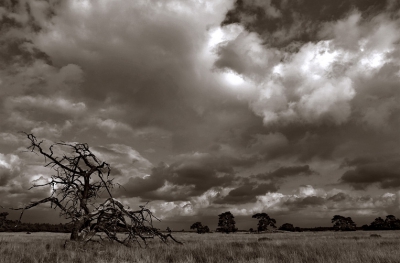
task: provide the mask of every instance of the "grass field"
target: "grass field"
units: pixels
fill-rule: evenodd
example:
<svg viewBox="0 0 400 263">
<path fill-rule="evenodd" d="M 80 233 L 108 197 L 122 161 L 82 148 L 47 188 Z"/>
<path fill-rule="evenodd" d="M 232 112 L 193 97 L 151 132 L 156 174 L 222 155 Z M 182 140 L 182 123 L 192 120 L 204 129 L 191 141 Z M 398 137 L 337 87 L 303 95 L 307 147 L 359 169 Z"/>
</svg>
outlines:
<svg viewBox="0 0 400 263">
<path fill-rule="evenodd" d="M 277 262 L 356 262 L 364 263 L 371 262 L 400 262 L 400 231 L 359 231 L 355 232 L 320 232 L 249 234 L 244 233 L 228 234 L 214 233 L 201 235 L 194 233 L 175 233 L 174 236 L 186 244 L 182 245 L 172 244 L 166 245 L 157 240 L 152 241 L 147 249 L 142 249 L 137 247 L 129 248 L 116 244 L 108 244 L 104 246 L 93 243 L 89 244 L 85 248 L 70 246 L 63 248 L 64 241 L 68 238 L 68 234 L 40 233 L 34 233 L 30 235 L 23 233 L 0 233 L 0 262 L 10 263 L 22 262 L 26 263 L 33 262 L 128 262 Z M 370 234 L 377 234 L 382 237 L 371 237 Z"/>
</svg>

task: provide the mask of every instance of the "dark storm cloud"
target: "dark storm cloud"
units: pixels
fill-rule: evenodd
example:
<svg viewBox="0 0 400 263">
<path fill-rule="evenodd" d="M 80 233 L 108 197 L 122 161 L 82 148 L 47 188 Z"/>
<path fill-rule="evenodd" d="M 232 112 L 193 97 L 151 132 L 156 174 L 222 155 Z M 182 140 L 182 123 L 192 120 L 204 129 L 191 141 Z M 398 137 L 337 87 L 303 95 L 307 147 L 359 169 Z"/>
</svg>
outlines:
<svg viewBox="0 0 400 263">
<path fill-rule="evenodd" d="M 195 12 L 196 19 L 176 6 L 190 8 L 197 3 L 183 3 L 171 1 L 161 3 L 169 11 L 160 13 L 157 7 L 141 3 L 124 4 L 119 3 L 110 7 L 105 15 L 100 5 L 73 1 L 66 1 L 52 9 L 57 16 L 48 18 L 51 22 L 38 34 L 34 36 L 34 45 L 51 57 L 52 65 L 57 68 L 70 64 L 84 69 L 83 82 L 78 89 L 68 93 L 74 103 L 83 102 L 91 113 L 86 115 L 84 122 L 81 117 L 73 123 L 76 127 L 95 133 L 103 132 L 109 137 L 121 138 L 118 133 L 124 137 L 129 135 L 129 130 L 139 130 L 154 127 L 165 133 L 170 132 L 171 148 L 178 153 L 190 151 L 194 148 L 208 147 L 221 132 L 234 126 L 246 127 L 260 121 L 248 108 L 247 104 L 237 100 L 236 96 L 218 88 L 220 84 L 207 65 L 212 54 L 204 50 L 208 35 L 206 28 L 213 20 L 220 21 L 224 15 L 215 12 L 229 3 L 213 3 L 217 9 L 203 10 L 202 4 L 198 3 L 201 12 Z M 39 114 L 39 109 L 34 110 L 35 116 L 20 114 L 26 119 L 44 119 L 43 114 Z M 62 122 L 70 118 L 51 118 L 50 114 L 46 114 L 48 123 L 54 123 L 55 119 Z M 137 22 L 121 19 L 124 15 L 135 18 Z M 102 16 L 112 16 L 114 23 L 107 22 Z M 75 30 L 83 24 L 88 30 Z M 206 22 L 202 17 L 213 18 Z M 85 13 L 86 8 L 90 8 L 91 12 Z M 65 127 L 56 127 L 62 131 Z M 73 43 L 67 39 L 74 39 Z"/>
<path fill-rule="evenodd" d="M 346 200 L 349 196 L 344 193 L 341 192 L 341 193 L 336 194 L 328 198 L 328 200 L 331 200 L 335 202 L 338 202 Z"/>
<path fill-rule="evenodd" d="M 342 144 L 346 144 L 353 140 L 355 136 L 356 140 L 364 140 L 360 137 L 357 139 L 356 137 L 359 132 L 364 132 L 366 137 L 371 139 L 375 138 L 375 131 L 370 134 L 365 133 L 365 129 L 351 124 L 342 126 L 340 130 L 333 129 L 332 125 L 318 125 L 318 126 L 293 123 L 282 126 L 273 124 L 265 128 L 256 129 L 251 131 L 249 138 L 243 138 L 243 142 L 247 143 L 252 153 L 260 159 L 265 161 L 278 160 L 282 158 L 295 157 L 301 163 L 308 163 L 312 158 L 316 157 L 327 160 L 334 158 L 335 150 Z M 267 134 L 260 134 L 260 132 L 270 132 Z M 341 137 L 337 134 L 347 134 Z"/>
<path fill-rule="evenodd" d="M 86 106 L 82 101 L 75 101 L 68 93 L 73 90 L 75 95 L 79 93 L 75 88 L 81 84 L 83 77 L 82 71 L 78 66 L 70 64 L 59 67 L 53 66 L 49 55 L 38 48 L 34 43 L 34 37 L 42 31 L 44 25 L 54 14 L 53 9 L 58 5 L 57 1 L 44 2 L 30 1 L 11 1 L 5 0 L 0 7 L 0 86 L 0 100 L 1 104 L 0 115 L 2 119 L 2 132 L 10 134 L 20 130 L 31 131 L 38 135 L 54 138 L 61 136 L 62 130 L 70 128 L 74 119 L 81 117 L 78 112 L 82 113 Z"/>
<path fill-rule="evenodd" d="M 52 133 L 41 132 L 43 136 L 68 136 L 73 132 L 85 130 L 96 134 L 103 132 L 108 137 L 121 138 L 133 133 L 133 129 L 145 129 L 152 127 L 171 134 L 171 147 L 177 152 L 185 152 L 197 148 L 206 147 L 228 126 L 235 125 L 245 127 L 259 121 L 245 104 L 225 92 L 214 88 L 218 83 L 210 79 L 208 68 L 201 66 L 202 54 L 207 33 L 201 24 L 196 23 L 204 16 L 213 17 L 215 13 L 206 11 L 195 14 L 200 17 L 195 21 L 175 7 L 181 3 L 171 2 L 163 3 L 171 11 L 159 15 L 158 8 L 139 3 L 130 5 L 116 4 L 105 15 L 99 5 L 72 1 L 42 3 L 19 1 L 6 1 L 2 19 L 11 22 L 2 24 L 4 33 L 2 37 L 5 46 L 0 51 L 15 61 L 12 72 L 4 71 L 3 86 L 10 87 L 7 94 L 16 97 L 13 101 L 6 100 L 7 110 L 1 112 L 6 117 L 11 111 L 14 116 L 9 120 L 8 127 L 26 130 L 33 126 L 46 126 Z M 106 15 L 113 17 L 122 17 L 117 10 L 123 10 L 131 17 L 133 12 L 137 14 L 138 23 L 127 22 L 123 19 L 115 19 L 115 27 L 101 18 Z M 84 106 L 87 111 L 83 114 L 71 116 L 71 110 L 59 111 L 59 105 L 48 103 L 62 99 L 66 99 L 67 109 L 75 109 Z M 176 15 L 180 15 L 194 26 L 176 24 Z M 91 33 L 91 37 L 85 37 L 86 32 L 74 29 L 83 23 Z M 43 28 L 39 31 L 31 29 L 32 21 Z M 226 4 L 215 3 L 216 7 L 222 7 Z M 86 8 L 91 8 L 91 12 L 85 13 Z M 209 82 L 203 85 L 202 78 Z M 187 3 L 189 8 L 195 3 Z M 67 68 L 71 69 L 66 77 Z M 215 14 L 222 18 L 223 14 Z M 73 43 L 66 39 L 74 39 Z M 59 35 L 54 39 L 53 34 Z M 125 30 L 129 26 L 130 31 Z"/>
<path fill-rule="evenodd" d="M 350 168 L 349 170 L 344 173 L 340 179 L 340 183 L 347 184 L 358 190 L 367 188 L 372 185 L 376 185 L 381 188 L 386 189 L 392 188 L 396 188 L 400 186 L 400 179 L 399 158 L 391 159 L 381 158 L 362 157 L 355 159 L 346 161 L 345 165 Z"/>
<path fill-rule="evenodd" d="M 309 196 L 302 198 L 290 199 L 282 204 L 284 205 L 282 206 L 286 206 L 291 209 L 295 209 L 297 210 L 308 207 L 316 207 L 325 204 L 326 200 L 325 198 L 317 196 Z"/>
<path fill-rule="evenodd" d="M 237 0 L 233 9 L 228 12 L 222 25 L 227 25 L 233 23 L 243 23 L 249 31 L 256 32 L 262 36 L 266 43 L 273 46 L 285 46 L 290 44 L 294 47 L 293 42 L 297 41 L 304 42 L 320 40 L 319 31 L 324 22 L 332 21 L 336 21 L 345 17 L 349 13 L 354 10 L 359 10 L 366 19 L 383 12 L 395 12 L 400 7 L 398 1 L 385 0 L 381 1 L 373 0 L 355 0 L 351 1 L 345 0 L 336 1 L 322 0 L 304 0 L 288 1 L 270 0 L 266 1 L 250 0 Z"/>
<path fill-rule="evenodd" d="M 389 125 L 382 123 L 381 129 L 388 129 L 384 136 L 385 140 L 382 141 L 382 137 L 377 135 L 376 128 L 366 129 L 365 125 L 359 123 L 359 121 L 352 121 L 342 125 L 339 127 L 335 127 L 330 124 L 315 125 L 311 124 L 307 125 L 294 123 L 285 125 L 284 127 L 277 125 L 272 125 L 271 129 L 273 132 L 278 131 L 286 138 L 287 143 L 281 146 L 272 154 L 268 154 L 268 147 L 262 147 L 266 150 L 263 155 L 266 159 L 291 156 L 295 156 L 299 162 L 304 163 L 308 162 L 316 157 L 325 160 L 331 160 L 343 156 L 353 156 L 362 154 L 366 152 L 375 151 L 384 153 L 390 149 L 390 145 L 398 140 L 395 132 L 399 125 L 393 114 Z M 367 120 L 373 122 L 372 118 Z"/>
<path fill-rule="evenodd" d="M 297 166 L 281 167 L 271 172 L 252 176 L 254 178 L 260 179 L 263 180 L 276 180 L 295 177 L 296 176 L 307 176 L 315 174 L 315 171 L 311 170 L 309 166 L 310 165 L 304 165 L 302 166 Z"/>
<path fill-rule="evenodd" d="M 256 197 L 264 195 L 267 193 L 277 192 L 282 184 L 284 179 L 288 178 L 293 179 L 300 176 L 307 176 L 315 174 L 308 165 L 301 166 L 281 167 L 271 172 L 266 173 L 262 174 L 252 175 L 247 178 L 241 179 L 242 180 L 237 179 L 234 183 L 238 185 L 237 187 L 232 190 L 225 196 L 214 202 L 217 204 L 242 204 L 254 202 L 256 201 Z"/>
<path fill-rule="evenodd" d="M 235 177 L 233 167 L 229 164 L 220 159 L 214 157 L 207 154 L 194 154 L 192 155 L 182 156 L 180 160 L 169 165 L 162 163 L 152 169 L 151 175 L 142 178 L 138 177 L 134 178 L 130 178 L 124 186 L 119 192 L 120 195 L 131 197 L 140 197 L 144 199 L 159 200 L 186 200 L 190 197 L 201 195 L 208 190 L 214 187 L 225 187 L 231 185 Z"/>
<path fill-rule="evenodd" d="M 32 44 L 32 34 L 39 31 L 42 27 L 41 23 L 53 15 L 52 9 L 56 4 L 57 1 L 50 1 L 51 4 L 47 3 L 43 5 L 49 5 L 48 13 L 35 12 L 40 8 L 41 4 L 36 2 L 29 3 L 25 1 L 20 1 L 4 0 L 0 5 L 0 55 L 1 58 L 0 67 L 5 70 L 10 63 L 16 63 L 24 65 L 35 62 L 38 59 L 51 63 L 48 55 L 40 50 Z"/>
<path fill-rule="evenodd" d="M 258 183 L 250 180 L 246 178 L 240 181 L 240 186 L 232 190 L 224 197 L 214 202 L 216 204 L 243 204 L 257 201 L 256 200 L 256 196 L 264 195 L 269 192 L 275 192 L 280 188 L 273 183 Z"/>
</svg>

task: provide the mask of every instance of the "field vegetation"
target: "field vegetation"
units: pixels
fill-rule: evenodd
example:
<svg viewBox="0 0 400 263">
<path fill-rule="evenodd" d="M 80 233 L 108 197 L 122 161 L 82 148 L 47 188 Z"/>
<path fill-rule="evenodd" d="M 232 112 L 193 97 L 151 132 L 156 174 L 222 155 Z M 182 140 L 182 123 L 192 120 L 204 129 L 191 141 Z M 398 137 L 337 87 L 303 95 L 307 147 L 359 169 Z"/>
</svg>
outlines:
<svg viewBox="0 0 400 263">
<path fill-rule="evenodd" d="M 79 263 L 94 262 L 98 263 L 105 262 L 198 262 L 330 262 L 358 262 L 362 263 L 373 262 L 399 262 L 400 254 L 400 231 L 363 231 L 341 232 L 326 231 L 328 232 L 290 232 L 257 234 L 243 233 L 233 233 L 227 234 L 219 233 L 199 234 L 192 232 L 173 233 L 175 237 L 184 242 L 184 246 L 172 243 L 167 246 L 158 239 L 150 240 L 148 248 L 132 247 L 127 247 L 114 243 L 89 243 L 84 247 L 71 242 L 64 247 L 65 240 L 69 238 L 69 234 L 55 233 L 0 233 L 0 261 L 5 263 L 14 262 L 30 263 L 49 262 L 75 262 Z"/>
</svg>

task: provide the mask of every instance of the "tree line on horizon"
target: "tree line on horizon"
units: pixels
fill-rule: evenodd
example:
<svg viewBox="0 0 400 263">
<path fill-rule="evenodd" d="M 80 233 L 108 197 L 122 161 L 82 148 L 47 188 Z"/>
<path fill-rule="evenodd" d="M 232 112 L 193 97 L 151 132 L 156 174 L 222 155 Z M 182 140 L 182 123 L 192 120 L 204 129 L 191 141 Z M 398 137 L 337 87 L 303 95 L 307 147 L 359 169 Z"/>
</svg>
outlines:
<svg viewBox="0 0 400 263">
<path fill-rule="evenodd" d="M 332 219 L 333 227 L 324 227 L 304 228 L 296 227 L 290 223 L 285 223 L 280 226 L 278 230 L 294 232 L 311 231 L 327 231 L 331 230 L 340 231 L 371 230 L 400 230 L 400 219 L 398 219 L 393 215 L 387 215 L 385 219 L 378 217 L 368 225 L 357 227 L 351 217 L 344 217 L 336 214 Z M 65 224 L 61 223 L 57 224 L 43 223 L 34 223 L 20 222 L 17 220 L 8 220 L 7 217 L 10 214 L 7 212 L 0 212 L 0 232 L 49 232 L 70 233 L 73 226 L 68 223 Z M 236 227 L 236 223 L 235 218 L 230 211 L 219 214 L 218 217 L 218 226 L 215 232 L 228 233 L 233 233 L 239 231 Z M 250 228 L 248 232 L 260 233 L 268 230 L 268 227 L 276 228 L 276 220 L 265 213 L 256 213 L 251 218 L 258 219 L 257 229 Z M 195 230 L 198 234 L 211 233 L 210 228 L 200 222 L 196 222 L 190 226 L 190 230 Z M 171 228 L 167 227 L 167 232 L 171 232 Z"/>
<path fill-rule="evenodd" d="M 324 227 L 306 228 L 294 227 L 294 225 L 290 223 L 285 223 L 280 226 L 278 230 L 294 232 L 311 231 L 325 231 L 329 230 L 342 231 L 371 230 L 400 230 L 400 219 L 398 219 L 393 215 L 387 215 L 385 220 L 380 217 L 376 218 L 370 225 L 364 225 L 360 228 L 357 228 L 356 224 L 351 217 L 346 217 L 339 215 L 334 215 L 331 221 L 333 223 L 333 227 Z M 218 215 L 218 227 L 215 232 L 230 233 L 238 232 L 238 228 L 234 227 L 236 223 L 234 217 L 230 211 L 228 211 Z M 276 228 L 276 220 L 272 218 L 266 213 L 257 213 L 252 216 L 252 218 L 258 219 L 257 230 L 255 231 L 251 227 L 248 232 L 259 232 L 257 233 L 267 231 L 269 226 Z M 195 222 L 189 229 L 195 229 L 198 234 L 210 233 L 210 230 L 208 226 L 203 226 L 201 222 Z"/>
<path fill-rule="evenodd" d="M 51 232 L 66 233 L 70 233 L 72 228 L 72 224 L 65 224 L 61 223 L 57 224 L 43 223 L 34 223 L 20 222 L 17 220 L 8 220 L 7 217 L 9 213 L 7 212 L 0 212 L 0 232 Z"/>
</svg>

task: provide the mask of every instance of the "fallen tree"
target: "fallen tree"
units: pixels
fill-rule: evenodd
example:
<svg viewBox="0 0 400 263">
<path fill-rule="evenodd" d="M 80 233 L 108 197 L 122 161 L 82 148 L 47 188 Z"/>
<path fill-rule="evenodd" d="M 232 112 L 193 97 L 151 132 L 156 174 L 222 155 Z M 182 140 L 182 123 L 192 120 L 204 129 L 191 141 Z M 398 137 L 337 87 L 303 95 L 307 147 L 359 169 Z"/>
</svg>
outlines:
<svg viewBox="0 0 400 263">
<path fill-rule="evenodd" d="M 115 185 L 110 177 L 111 168 L 108 163 L 100 161 L 92 152 L 87 144 L 59 142 L 50 145 L 46 151 L 42 146 L 44 141 L 38 141 L 33 134 L 24 133 L 30 142 L 29 150 L 45 158 L 45 167 L 51 168 L 55 173 L 45 183 L 35 184 L 30 188 L 51 187 L 51 195 L 41 200 L 33 202 L 21 208 L 16 208 L 12 210 L 22 210 L 19 219 L 21 221 L 24 211 L 44 203 L 50 203 L 52 207 L 61 209 L 60 215 L 71 221 L 72 227 L 70 240 L 82 242 L 97 241 L 106 239 L 126 245 L 137 243 L 141 246 L 147 246 L 147 240 L 157 237 L 164 242 L 169 238 L 177 243 L 182 244 L 170 234 L 163 234 L 157 229 L 153 227 L 153 220 L 159 220 L 146 206 L 142 206 L 137 210 L 133 210 L 125 206 L 111 195 L 111 190 Z M 108 197 L 102 203 L 96 204 L 103 192 Z"/>
</svg>

